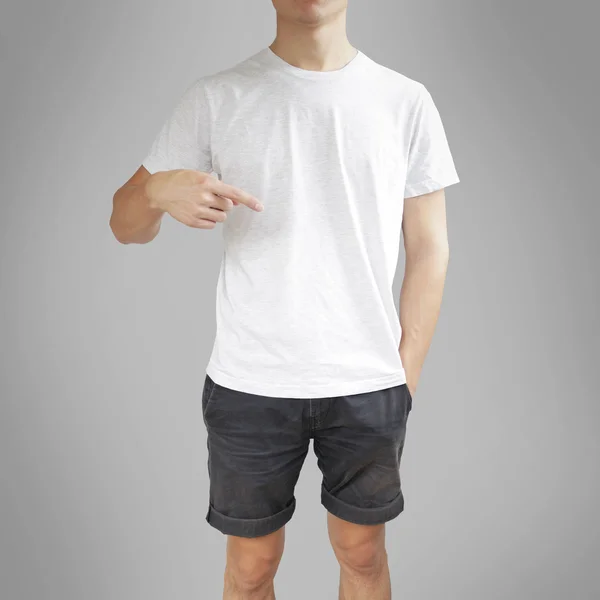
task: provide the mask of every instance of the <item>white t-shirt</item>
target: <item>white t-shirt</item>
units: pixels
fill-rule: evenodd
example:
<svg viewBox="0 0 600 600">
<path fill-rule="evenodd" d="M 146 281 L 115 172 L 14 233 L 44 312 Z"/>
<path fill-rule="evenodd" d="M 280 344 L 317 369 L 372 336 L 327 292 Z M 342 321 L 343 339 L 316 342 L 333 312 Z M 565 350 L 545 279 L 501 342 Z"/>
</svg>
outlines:
<svg viewBox="0 0 600 600">
<path fill-rule="evenodd" d="M 428 90 L 420 83 L 379 64 L 360 51 L 344 67 L 333 71 L 312 71 L 293 66 L 266 47 L 230 68 L 198 78 L 187 88 L 157 136 L 143 164 L 150 173 L 174 169 L 194 169 L 215 174 L 226 183 L 245 189 L 261 201 L 265 209 L 258 213 L 242 205 L 234 207 L 223 224 L 224 250 L 216 291 L 216 338 L 206 371 L 216 383 L 240 391 L 268 396 L 305 398 L 329 397 L 374 391 L 406 382 L 399 351 L 401 329 L 392 288 L 399 252 L 404 199 L 434 191 L 459 181 L 439 114 Z"/>
</svg>

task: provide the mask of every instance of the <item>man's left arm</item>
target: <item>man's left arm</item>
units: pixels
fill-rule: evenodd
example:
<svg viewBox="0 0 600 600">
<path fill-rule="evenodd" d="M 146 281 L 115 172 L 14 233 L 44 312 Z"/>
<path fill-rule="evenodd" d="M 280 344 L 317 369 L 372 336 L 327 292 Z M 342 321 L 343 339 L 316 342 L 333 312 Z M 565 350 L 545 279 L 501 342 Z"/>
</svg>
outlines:
<svg viewBox="0 0 600 600">
<path fill-rule="evenodd" d="M 440 311 L 449 257 L 449 247 L 446 222 L 445 194 L 443 188 L 433 192 L 405 199 L 403 221 L 402 225 L 406 258 L 405 271 L 400 297 L 400 319 L 402 334 L 399 350 L 406 374 L 408 387 L 411 395 L 415 393 L 423 364 L 431 343 Z"/>
</svg>

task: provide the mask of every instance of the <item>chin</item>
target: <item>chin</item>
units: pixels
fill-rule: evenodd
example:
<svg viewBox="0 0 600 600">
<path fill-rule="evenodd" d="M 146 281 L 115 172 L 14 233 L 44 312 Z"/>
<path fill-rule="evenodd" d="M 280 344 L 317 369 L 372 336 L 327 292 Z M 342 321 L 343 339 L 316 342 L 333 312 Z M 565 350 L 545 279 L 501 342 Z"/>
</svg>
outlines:
<svg viewBox="0 0 600 600">
<path fill-rule="evenodd" d="M 287 19 L 310 25 L 317 25 L 330 18 L 344 8 L 347 3 L 343 0 L 272 0 L 276 9 L 281 16 Z"/>
<path fill-rule="evenodd" d="M 308 23 L 319 23 L 326 15 L 326 8 L 329 3 L 329 0 L 296 0 L 297 12 L 297 16 L 298 20 Z"/>
</svg>

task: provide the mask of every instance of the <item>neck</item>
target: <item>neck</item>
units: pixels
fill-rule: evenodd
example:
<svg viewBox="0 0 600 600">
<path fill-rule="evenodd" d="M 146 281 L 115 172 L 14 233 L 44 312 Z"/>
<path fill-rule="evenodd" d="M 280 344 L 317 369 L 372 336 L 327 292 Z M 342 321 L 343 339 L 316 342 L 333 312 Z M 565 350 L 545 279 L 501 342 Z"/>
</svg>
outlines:
<svg viewBox="0 0 600 600">
<path fill-rule="evenodd" d="M 277 15 L 277 31 L 275 39 L 270 46 L 271 50 L 277 54 L 288 63 L 304 69 L 320 71 L 334 70 L 342 67 L 355 56 L 356 50 L 349 42 L 346 31 L 346 11 L 344 10 L 325 22 L 314 25 L 284 19 Z"/>
</svg>

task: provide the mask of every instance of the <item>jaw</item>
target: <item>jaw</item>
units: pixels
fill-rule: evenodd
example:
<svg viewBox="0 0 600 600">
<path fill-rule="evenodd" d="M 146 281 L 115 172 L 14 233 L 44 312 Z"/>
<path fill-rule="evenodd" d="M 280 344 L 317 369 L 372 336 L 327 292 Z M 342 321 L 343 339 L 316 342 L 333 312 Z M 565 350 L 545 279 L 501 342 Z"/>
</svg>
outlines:
<svg viewBox="0 0 600 600">
<path fill-rule="evenodd" d="M 296 17 L 297 21 L 307 24 L 318 24 L 323 20 L 324 12 L 321 2 L 315 2 L 299 0 L 296 12 Z"/>
<path fill-rule="evenodd" d="M 294 9 L 290 17 L 297 22 L 307 25 L 318 25 L 330 19 L 336 11 L 332 11 L 332 4 L 337 4 L 328 0 L 294 0 Z"/>
</svg>

